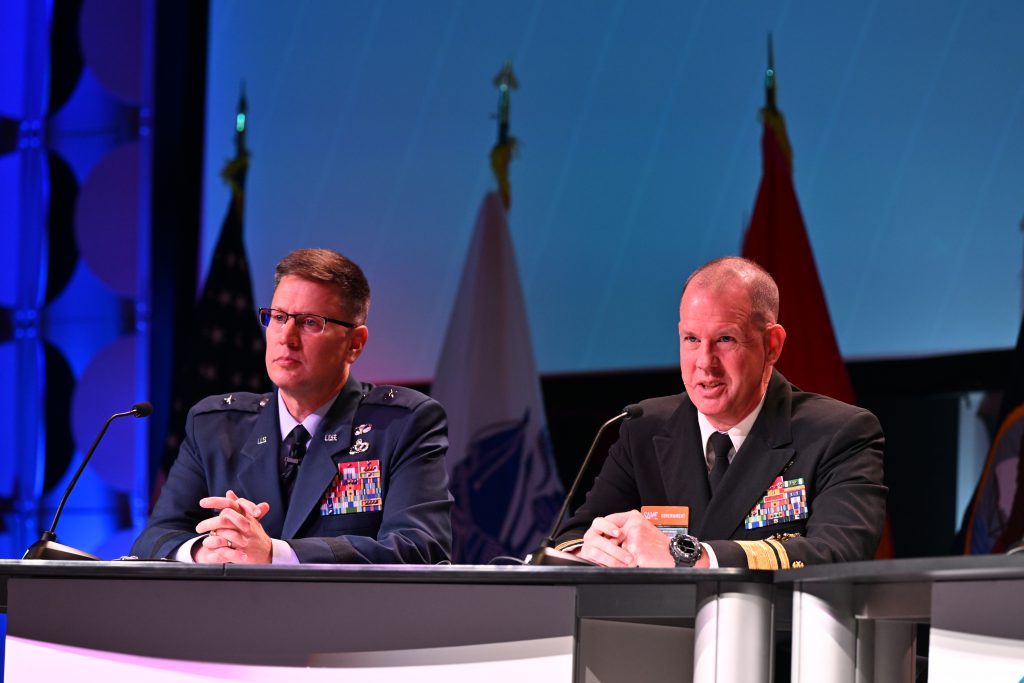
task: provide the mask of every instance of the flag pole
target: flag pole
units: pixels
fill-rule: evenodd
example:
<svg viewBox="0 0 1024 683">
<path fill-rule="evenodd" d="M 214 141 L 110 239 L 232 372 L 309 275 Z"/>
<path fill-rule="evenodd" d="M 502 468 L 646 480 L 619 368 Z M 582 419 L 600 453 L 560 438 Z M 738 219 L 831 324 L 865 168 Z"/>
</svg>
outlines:
<svg viewBox="0 0 1024 683">
<path fill-rule="evenodd" d="M 250 152 L 246 146 L 248 122 L 247 112 L 248 108 L 244 80 L 240 87 L 240 93 L 235 115 L 235 157 L 227 162 L 221 172 L 221 177 L 228 183 L 232 193 L 232 201 L 240 219 L 244 218 L 244 190 L 250 158 Z"/>
<path fill-rule="evenodd" d="M 230 188 L 230 200 L 199 296 L 190 315 L 190 341 L 183 347 L 175 350 L 171 413 L 160 471 L 165 476 L 177 454 L 183 438 L 187 412 L 194 403 L 207 396 L 233 391 L 263 393 L 271 388 L 265 371 L 263 332 L 257 318 L 248 259 L 244 241 L 245 186 L 251 155 L 247 147 L 248 107 L 244 81 L 241 85 L 234 123 L 234 156 L 225 162 L 220 175 Z"/>
<path fill-rule="evenodd" d="M 451 515 L 453 534 L 452 560 L 458 564 L 517 563 L 547 535 L 564 495 L 551 444 L 527 313 L 527 307 L 508 223 L 509 189 L 507 169 L 517 141 L 510 131 L 510 93 L 519 85 L 508 60 L 493 81 L 498 90 L 497 137 L 489 158 L 499 187 L 486 189 L 475 220 L 430 392 L 446 408 L 450 443 L 446 460 L 454 502 Z"/>
<path fill-rule="evenodd" d="M 518 81 L 513 72 L 511 60 L 506 60 L 502 68 L 493 81 L 499 92 L 498 105 L 496 116 L 498 123 L 498 130 L 497 141 L 491 151 L 490 160 L 492 169 L 494 173 L 505 209 L 509 211 L 511 200 L 509 174 L 509 164 L 517 149 L 517 139 L 509 134 L 510 120 L 510 108 L 511 90 L 518 89 Z"/>
</svg>

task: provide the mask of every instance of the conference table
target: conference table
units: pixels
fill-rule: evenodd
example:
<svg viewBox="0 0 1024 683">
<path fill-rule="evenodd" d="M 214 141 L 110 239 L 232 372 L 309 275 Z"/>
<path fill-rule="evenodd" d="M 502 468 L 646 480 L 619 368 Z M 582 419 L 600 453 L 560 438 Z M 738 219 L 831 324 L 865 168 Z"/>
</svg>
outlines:
<svg viewBox="0 0 1024 683">
<path fill-rule="evenodd" d="M 775 638 L 792 639 L 792 681 L 802 683 L 911 682 L 917 673 L 917 655 L 928 655 L 928 682 L 1024 680 L 1024 553 L 1010 556 L 943 557 L 824 565 L 777 572 L 725 569 L 693 571 L 539 566 L 305 566 L 189 565 L 172 562 L 76 562 L 0 560 L 0 604 L 7 614 L 5 681 L 75 679 L 170 681 L 246 680 L 335 681 L 575 681 L 595 683 L 626 681 L 768 682 L 772 679 Z M 927 633 L 927 649 L 916 642 L 920 633 Z"/>
<path fill-rule="evenodd" d="M 629 681 L 766 682 L 771 679 L 775 588 L 772 572 L 731 569 L 685 572 L 669 569 L 606 569 L 594 567 L 488 566 L 187 565 L 173 562 L 77 562 L 0 560 L 1 601 L 8 614 L 5 680 L 207 681 L 211 680 L 288 681 L 364 680 L 383 681 Z"/>
<path fill-rule="evenodd" d="M 931 683 L 978 681 L 1024 682 L 1024 552 L 1011 555 L 936 557 L 822 565 L 776 573 L 776 600 L 788 600 L 787 593 L 792 590 L 792 682 L 797 683 L 901 683 L 915 681 L 919 656 L 927 659 L 927 680 Z M 919 624 L 927 624 L 927 648 L 917 646 Z"/>
</svg>

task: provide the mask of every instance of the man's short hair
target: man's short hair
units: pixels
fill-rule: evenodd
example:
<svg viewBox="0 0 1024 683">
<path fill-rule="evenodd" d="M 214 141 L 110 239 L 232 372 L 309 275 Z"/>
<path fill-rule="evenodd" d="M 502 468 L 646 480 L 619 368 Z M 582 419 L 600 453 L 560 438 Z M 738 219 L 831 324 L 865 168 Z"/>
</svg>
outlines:
<svg viewBox="0 0 1024 683">
<path fill-rule="evenodd" d="M 746 287 L 751 299 L 751 317 L 754 322 L 765 325 L 778 322 L 780 300 L 778 287 L 770 273 L 754 261 L 741 257 L 729 256 L 716 259 L 700 267 L 691 274 L 686 281 L 681 296 L 685 294 L 687 288 L 691 285 L 702 288 L 718 289 L 733 283 L 738 283 Z"/>
<path fill-rule="evenodd" d="M 275 270 L 275 289 L 285 276 L 293 276 L 312 281 L 319 282 L 335 287 L 355 324 L 364 324 L 368 313 L 370 302 L 370 287 L 365 275 L 358 265 L 338 252 L 330 249 L 300 249 L 290 253 L 279 262 Z"/>
</svg>

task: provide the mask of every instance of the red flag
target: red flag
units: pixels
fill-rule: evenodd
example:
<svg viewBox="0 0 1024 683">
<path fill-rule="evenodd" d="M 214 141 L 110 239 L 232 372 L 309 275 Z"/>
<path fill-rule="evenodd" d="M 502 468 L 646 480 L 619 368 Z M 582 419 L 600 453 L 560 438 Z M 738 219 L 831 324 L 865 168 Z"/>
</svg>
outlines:
<svg viewBox="0 0 1024 683">
<path fill-rule="evenodd" d="M 792 152 L 781 113 L 773 106 L 774 92 L 769 92 L 769 105 L 762 110 L 764 127 L 762 139 L 763 171 L 752 218 L 743 243 L 743 256 L 758 263 L 772 274 L 780 290 L 780 322 L 787 331 L 784 351 L 776 367 L 791 382 L 803 390 L 826 395 L 851 404 L 855 403 L 855 397 L 846 367 L 839 351 L 824 294 L 794 186 L 792 174 Z M 887 513 L 882 538 L 875 555 L 876 559 L 893 558 L 894 552 L 890 518 Z"/>
<path fill-rule="evenodd" d="M 786 378 L 802 390 L 823 394 L 853 404 L 855 399 L 846 368 L 840 354 L 792 179 L 792 154 L 781 113 L 770 106 L 762 111 L 764 126 L 762 141 L 763 173 L 751 221 L 743 243 L 743 256 L 758 263 L 772 274 L 780 289 L 780 322 L 787 331 L 785 347 L 777 367 Z"/>
</svg>

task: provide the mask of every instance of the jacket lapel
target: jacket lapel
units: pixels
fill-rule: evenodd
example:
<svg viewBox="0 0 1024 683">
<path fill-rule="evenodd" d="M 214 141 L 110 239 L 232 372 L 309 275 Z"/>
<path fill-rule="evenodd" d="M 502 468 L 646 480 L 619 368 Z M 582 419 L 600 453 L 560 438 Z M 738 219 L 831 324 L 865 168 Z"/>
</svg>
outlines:
<svg viewBox="0 0 1024 683">
<path fill-rule="evenodd" d="M 681 403 L 669 420 L 663 433 L 655 435 L 652 440 L 665 487 L 667 505 L 686 505 L 689 509 L 691 530 L 703 518 L 710 499 L 706 462 L 702 454 L 700 433 L 696 410 L 689 398 L 684 394 Z"/>
<path fill-rule="evenodd" d="M 281 535 L 282 539 L 294 538 L 312 511 L 320 505 L 324 492 L 338 473 L 335 457 L 351 448 L 353 430 L 352 423 L 355 412 L 363 397 L 361 384 L 350 375 L 345 386 L 321 423 L 299 468 Z"/>
<path fill-rule="evenodd" d="M 239 466 L 237 478 L 241 485 L 236 493 L 256 503 L 267 502 L 270 506 L 270 510 L 260 523 L 272 538 L 280 532 L 284 519 L 284 513 L 279 480 L 279 453 L 281 442 L 277 403 L 278 399 L 276 391 L 272 398 L 261 411 L 251 432 L 239 455 Z M 215 495 L 224 495 L 223 491 Z"/>
<path fill-rule="evenodd" d="M 791 390 L 786 380 L 777 372 L 773 372 L 764 405 L 749 435 L 727 471 L 719 486 L 720 493 L 712 498 L 707 508 L 706 518 L 698 536 L 709 539 L 731 539 L 752 508 L 763 498 L 772 482 L 783 470 L 794 455 L 791 433 Z"/>
</svg>

